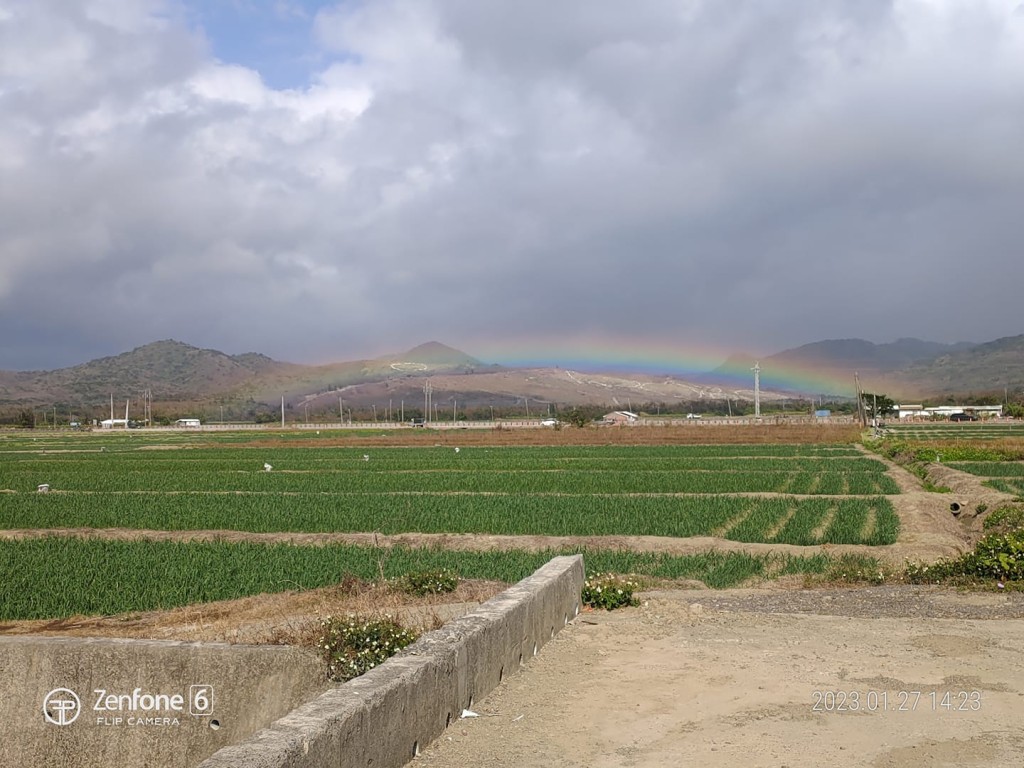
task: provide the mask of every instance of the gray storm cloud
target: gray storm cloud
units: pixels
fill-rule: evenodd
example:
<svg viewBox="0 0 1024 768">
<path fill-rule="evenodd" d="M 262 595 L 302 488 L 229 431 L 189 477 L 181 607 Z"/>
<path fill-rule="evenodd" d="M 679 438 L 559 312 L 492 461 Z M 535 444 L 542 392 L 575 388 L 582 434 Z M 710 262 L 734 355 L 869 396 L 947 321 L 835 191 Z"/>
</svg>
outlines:
<svg viewBox="0 0 1024 768">
<path fill-rule="evenodd" d="M 174 3 L 150 0 L 0 2 L 0 369 L 54 368 L 168 337 L 229 352 L 258 351 L 297 362 L 366 356 L 438 339 L 486 358 L 487 340 L 512 335 L 634 334 L 767 352 L 822 338 L 858 336 L 880 341 L 911 335 L 942 341 L 983 340 L 1022 332 L 1017 304 L 1024 195 L 1024 13 L 1001 0 L 715 2 L 650 0 L 629 4 L 378 0 L 323 8 L 312 22 L 309 45 L 318 66 L 304 87 L 275 91 L 256 70 L 216 59 L 211 41 Z"/>
</svg>

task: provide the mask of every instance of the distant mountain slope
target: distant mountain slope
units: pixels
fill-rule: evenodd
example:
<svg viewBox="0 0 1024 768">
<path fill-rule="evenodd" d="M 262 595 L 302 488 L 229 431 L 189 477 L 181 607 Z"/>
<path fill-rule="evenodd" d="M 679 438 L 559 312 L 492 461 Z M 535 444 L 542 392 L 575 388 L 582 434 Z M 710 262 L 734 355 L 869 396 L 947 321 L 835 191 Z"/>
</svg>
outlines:
<svg viewBox="0 0 1024 768">
<path fill-rule="evenodd" d="M 818 341 L 766 357 L 767 363 L 797 363 L 804 366 L 815 365 L 831 370 L 882 372 L 898 370 L 916 362 L 933 359 L 939 356 L 971 348 L 971 344 L 945 344 L 912 338 L 902 338 L 890 343 L 877 344 L 858 338 Z"/>
<path fill-rule="evenodd" d="M 405 378 L 449 374 L 466 374 L 481 370 L 494 370 L 496 366 L 489 366 L 460 351 L 437 342 L 428 342 L 405 352 L 374 359 L 335 363 L 319 366 L 300 366 L 281 375 L 261 377 L 245 390 L 246 395 L 258 401 L 271 401 L 283 396 L 290 402 L 300 399 L 308 400 L 358 385 L 375 383 L 401 377 Z"/>
<path fill-rule="evenodd" d="M 886 381 L 894 391 L 904 390 L 931 396 L 968 393 L 981 394 L 1001 394 L 1006 390 L 1013 392 L 1024 386 L 1024 335 L 1003 338 L 940 355 L 930 360 L 921 361 L 905 366 L 891 375 Z"/>
<path fill-rule="evenodd" d="M 239 387 L 256 377 L 283 373 L 297 367 L 256 353 L 231 356 L 215 350 L 198 348 L 173 340 L 164 340 L 145 345 L 116 356 L 97 359 L 80 365 L 48 372 L 0 373 L 0 400 L 7 402 L 102 402 L 113 393 L 118 399 L 128 394 L 136 398 L 143 390 L 150 390 L 155 399 L 187 400 L 200 398 Z"/>
<path fill-rule="evenodd" d="M 417 363 L 435 367 L 443 367 L 449 369 L 474 369 L 484 367 L 484 363 L 460 351 L 436 341 L 432 341 L 418 346 L 402 354 L 384 359 L 388 361 Z"/>
<path fill-rule="evenodd" d="M 957 393 L 976 393 L 991 392 L 1024 384 L 1017 361 L 1014 340 L 1022 337 L 1012 337 L 981 345 L 969 343 L 945 344 L 912 338 L 902 338 L 890 343 L 878 344 L 856 338 L 819 341 L 760 358 L 762 388 L 792 390 L 794 378 L 816 378 L 820 381 L 848 382 L 852 392 L 853 373 L 858 372 L 863 387 L 872 390 L 888 390 L 900 398 L 921 398 Z M 731 386 L 750 379 L 755 359 L 748 355 L 733 355 L 725 363 L 700 379 Z"/>
<path fill-rule="evenodd" d="M 495 370 L 469 355 L 437 342 L 429 342 L 406 352 L 379 359 L 342 362 L 318 366 L 310 366 L 279 362 L 257 352 L 231 356 L 213 349 L 203 349 L 172 340 L 163 340 L 145 345 L 121 354 L 54 371 L 0 372 L 0 404 L 51 404 L 58 403 L 99 404 L 113 394 L 115 399 L 136 398 L 145 390 L 150 390 L 154 399 L 184 401 L 229 397 L 275 403 L 282 396 L 290 401 L 359 384 L 382 381 L 392 377 L 460 373 L 469 373 L 479 369 Z"/>
</svg>

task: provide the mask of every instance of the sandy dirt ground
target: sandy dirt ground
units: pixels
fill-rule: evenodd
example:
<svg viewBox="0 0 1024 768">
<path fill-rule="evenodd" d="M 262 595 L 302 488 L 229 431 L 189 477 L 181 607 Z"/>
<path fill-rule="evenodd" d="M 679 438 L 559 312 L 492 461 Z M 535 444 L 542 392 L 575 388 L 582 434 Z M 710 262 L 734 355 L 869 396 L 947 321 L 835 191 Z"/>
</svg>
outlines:
<svg viewBox="0 0 1024 768">
<path fill-rule="evenodd" d="M 832 765 L 873 767 L 1021 765 L 1024 757 L 1024 594 L 963 594 L 926 587 L 899 587 L 806 592 L 776 590 L 684 591 L 650 594 L 641 607 L 609 613 L 584 613 L 491 695 L 473 706 L 479 717 L 461 719 L 412 763 L 433 768 L 480 767 L 558 767 L 764 766 L 798 768 Z"/>
</svg>

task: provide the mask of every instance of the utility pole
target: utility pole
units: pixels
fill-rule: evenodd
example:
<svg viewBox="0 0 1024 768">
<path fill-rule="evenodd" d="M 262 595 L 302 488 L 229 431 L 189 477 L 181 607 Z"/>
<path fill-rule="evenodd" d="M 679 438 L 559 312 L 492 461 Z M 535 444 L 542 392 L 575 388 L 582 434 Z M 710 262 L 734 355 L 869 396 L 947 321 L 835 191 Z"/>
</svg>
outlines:
<svg viewBox="0 0 1024 768">
<path fill-rule="evenodd" d="M 856 371 L 854 375 L 855 383 L 855 389 L 857 401 L 857 412 L 863 429 L 867 426 L 866 417 L 866 410 L 863 401 L 863 395 L 859 381 L 859 375 Z"/>
<path fill-rule="evenodd" d="M 453 425 L 455 424 L 457 413 L 457 400 L 453 400 L 453 421 L 452 419 Z"/>
<path fill-rule="evenodd" d="M 759 362 L 755 361 L 755 366 L 751 369 L 754 373 L 754 384 L 755 406 L 755 417 L 759 419 L 761 415 L 760 408 L 760 387 L 759 378 L 760 370 Z"/>
<path fill-rule="evenodd" d="M 283 429 L 285 426 L 285 406 L 284 397 L 282 394 L 281 401 L 281 428 Z"/>
</svg>

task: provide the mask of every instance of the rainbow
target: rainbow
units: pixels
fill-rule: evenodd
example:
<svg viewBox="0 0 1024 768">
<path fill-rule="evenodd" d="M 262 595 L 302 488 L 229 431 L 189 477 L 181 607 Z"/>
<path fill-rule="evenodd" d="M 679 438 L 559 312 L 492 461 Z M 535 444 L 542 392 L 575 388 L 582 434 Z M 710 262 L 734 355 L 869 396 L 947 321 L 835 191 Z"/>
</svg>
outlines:
<svg viewBox="0 0 1024 768">
<path fill-rule="evenodd" d="M 616 336 L 564 338 L 525 338 L 475 341 L 471 343 L 472 355 L 481 361 L 513 367 L 555 367 L 592 372 L 631 373 L 687 379 L 697 376 L 705 378 L 713 371 L 715 381 L 744 391 L 753 389 L 752 357 L 736 355 L 735 351 L 718 346 L 666 342 L 637 337 Z M 761 359 L 761 385 L 763 389 L 818 395 L 853 396 L 853 372 L 792 363 L 777 363 Z"/>
</svg>

